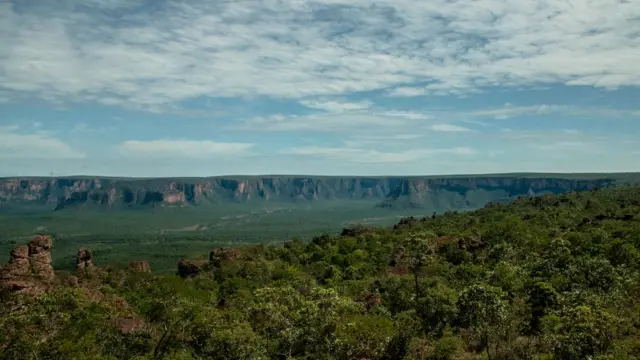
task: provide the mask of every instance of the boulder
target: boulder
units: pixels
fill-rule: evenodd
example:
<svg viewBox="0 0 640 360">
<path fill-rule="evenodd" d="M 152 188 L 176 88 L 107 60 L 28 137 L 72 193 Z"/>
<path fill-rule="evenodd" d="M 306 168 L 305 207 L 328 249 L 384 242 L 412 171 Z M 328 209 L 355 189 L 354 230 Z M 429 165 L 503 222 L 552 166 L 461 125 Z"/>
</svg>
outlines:
<svg viewBox="0 0 640 360">
<path fill-rule="evenodd" d="M 92 261 L 93 259 L 91 250 L 84 248 L 80 248 L 77 253 L 76 260 L 76 269 L 78 270 L 82 270 L 93 269 L 94 265 Z"/>
<path fill-rule="evenodd" d="M 129 263 L 128 268 L 130 271 L 137 272 L 141 272 L 150 273 L 151 271 L 148 261 L 134 261 Z"/>
</svg>

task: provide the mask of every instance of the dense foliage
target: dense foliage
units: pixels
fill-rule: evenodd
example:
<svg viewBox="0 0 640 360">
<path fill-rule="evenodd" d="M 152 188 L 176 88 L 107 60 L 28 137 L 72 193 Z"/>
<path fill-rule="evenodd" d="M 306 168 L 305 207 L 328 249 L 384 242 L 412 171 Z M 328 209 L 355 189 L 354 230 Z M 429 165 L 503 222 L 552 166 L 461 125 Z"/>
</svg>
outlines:
<svg viewBox="0 0 640 360">
<path fill-rule="evenodd" d="M 308 242 L 290 241 L 281 246 L 260 245 L 243 248 L 238 256 L 213 258 L 195 277 L 158 276 L 108 269 L 81 276 L 80 287 L 59 286 L 37 298 L 4 294 L 0 313 L 0 357 L 8 359 L 439 359 L 640 359 L 640 188 L 622 188 L 516 200 L 509 204 L 490 204 L 482 210 L 403 220 L 392 229 L 347 228 L 341 236 L 319 236 Z M 140 325 L 132 332 L 117 323 L 122 318 L 136 320 Z"/>
</svg>

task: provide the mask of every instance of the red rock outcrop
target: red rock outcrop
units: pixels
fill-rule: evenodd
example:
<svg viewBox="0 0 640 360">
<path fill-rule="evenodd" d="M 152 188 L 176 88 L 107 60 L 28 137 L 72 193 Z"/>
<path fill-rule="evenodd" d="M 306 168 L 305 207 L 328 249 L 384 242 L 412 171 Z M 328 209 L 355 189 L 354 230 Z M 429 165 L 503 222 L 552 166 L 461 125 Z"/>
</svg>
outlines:
<svg viewBox="0 0 640 360">
<path fill-rule="evenodd" d="M 32 273 L 38 278 L 45 280 L 51 280 L 55 277 L 54 270 L 51 264 L 51 250 L 53 245 L 53 241 L 49 236 L 43 235 L 39 235 L 32 239 L 28 244 L 29 252 L 29 259 Z"/>
<path fill-rule="evenodd" d="M 209 260 L 214 266 L 219 267 L 222 261 L 227 260 L 238 260 L 241 256 L 240 250 L 232 248 L 216 248 L 211 251 L 210 254 Z"/>
<path fill-rule="evenodd" d="M 194 277 L 200 274 L 204 265 L 208 263 L 206 260 L 191 260 L 181 259 L 178 263 L 178 275 L 183 278 Z"/>
<path fill-rule="evenodd" d="M 130 263 L 129 262 L 128 268 L 130 271 L 137 272 L 141 272 L 150 273 L 151 271 L 148 261 L 134 261 Z"/>
<path fill-rule="evenodd" d="M 9 279 L 21 278 L 29 276 L 31 273 L 31 269 L 29 259 L 29 246 L 18 246 L 11 251 L 11 257 L 9 263 L 2 268 L 2 272 L 0 274 L 0 278 L 8 280 Z"/>
<path fill-rule="evenodd" d="M 32 239 L 27 246 L 19 246 L 13 249 L 10 254 L 11 257 L 9 263 L 0 269 L 0 287 L 11 291 L 32 293 L 35 294 L 39 293 L 46 288 L 46 284 L 51 282 L 55 277 L 54 271 L 51 265 L 51 255 L 52 241 L 49 236 L 39 235 Z"/>
<path fill-rule="evenodd" d="M 86 270 L 90 270 L 94 268 L 93 259 L 92 253 L 91 250 L 84 248 L 80 248 L 78 251 L 76 258 L 76 269 L 81 271 Z"/>
</svg>

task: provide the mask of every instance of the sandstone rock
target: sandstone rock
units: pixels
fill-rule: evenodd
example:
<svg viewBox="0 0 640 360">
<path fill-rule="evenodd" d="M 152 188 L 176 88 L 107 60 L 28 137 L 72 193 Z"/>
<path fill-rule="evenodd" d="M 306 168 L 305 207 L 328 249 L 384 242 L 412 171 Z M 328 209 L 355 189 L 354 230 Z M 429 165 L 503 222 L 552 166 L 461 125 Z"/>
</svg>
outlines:
<svg viewBox="0 0 640 360">
<path fill-rule="evenodd" d="M 241 254 L 240 250 L 231 248 L 216 248 L 211 251 L 210 254 L 209 260 L 214 266 L 219 267 L 223 260 L 236 260 L 240 258 Z"/>
<path fill-rule="evenodd" d="M 15 259 L 28 259 L 29 255 L 29 247 L 25 245 L 24 245 L 14 248 L 11 252 L 11 256 L 12 260 Z"/>
<path fill-rule="evenodd" d="M 44 235 L 38 235 L 31 240 L 28 245 L 30 254 L 35 254 L 45 252 L 50 252 L 53 246 L 53 242 L 50 236 Z"/>
<path fill-rule="evenodd" d="M 92 254 L 91 250 L 84 248 L 80 248 L 78 251 L 76 259 L 76 269 L 81 270 L 90 269 L 94 268 L 94 265 L 92 261 Z"/>
<path fill-rule="evenodd" d="M 28 276 L 31 274 L 31 270 L 29 260 L 29 248 L 26 246 L 18 246 L 11 251 L 11 257 L 9 263 L 3 267 L 0 273 L 0 279 L 9 279 L 20 278 Z"/>
<path fill-rule="evenodd" d="M 203 260 L 191 260 L 181 259 L 178 264 L 178 275 L 183 278 L 194 277 L 200 274 L 203 266 L 207 264 L 207 261 Z"/>
<path fill-rule="evenodd" d="M 27 281 L 14 280 L 10 280 L 3 283 L 3 286 L 8 289 L 12 291 L 21 291 L 34 287 L 35 285 L 34 283 Z"/>
<path fill-rule="evenodd" d="M 29 258 L 33 275 L 44 280 L 49 280 L 53 279 L 55 275 L 51 262 L 51 250 L 53 243 L 51 237 L 44 235 L 39 235 L 32 239 L 28 244 L 29 250 Z"/>
<path fill-rule="evenodd" d="M 143 272 L 150 273 L 151 271 L 148 261 L 135 261 L 130 263 L 129 262 L 128 269 L 135 272 Z"/>
</svg>

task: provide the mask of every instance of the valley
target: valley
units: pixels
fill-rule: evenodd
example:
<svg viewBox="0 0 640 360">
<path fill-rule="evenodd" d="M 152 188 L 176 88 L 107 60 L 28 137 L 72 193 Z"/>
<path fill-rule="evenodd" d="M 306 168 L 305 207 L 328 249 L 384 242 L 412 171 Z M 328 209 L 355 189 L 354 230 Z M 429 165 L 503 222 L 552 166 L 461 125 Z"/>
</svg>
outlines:
<svg viewBox="0 0 640 360">
<path fill-rule="evenodd" d="M 78 247 L 91 247 L 98 256 L 99 263 L 123 266 L 143 255 L 156 272 L 167 273 L 175 271 L 175 260 L 180 257 L 193 258 L 216 246 L 233 247 L 254 244 L 280 245 L 290 239 L 308 240 L 320 234 L 337 235 L 343 228 L 358 225 L 380 227 L 389 226 L 408 216 L 422 216 L 451 211 L 466 211 L 480 208 L 491 202 L 506 202 L 521 196 L 525 197 L 628 185 L 640 184 L 640 174 L 511 174 L 423 177 L 378 177 L 275 176 L 150 179 L 85 177 L 53 178 L 0 178 L 0 253 L 5 253 L 13 247 L 37 234 L 51 234 L 57 239 L 52 259 L 57 268 L 72 269 Z M 9 259 L 0 259 L 2 264 Z"/>
</svg>

